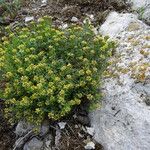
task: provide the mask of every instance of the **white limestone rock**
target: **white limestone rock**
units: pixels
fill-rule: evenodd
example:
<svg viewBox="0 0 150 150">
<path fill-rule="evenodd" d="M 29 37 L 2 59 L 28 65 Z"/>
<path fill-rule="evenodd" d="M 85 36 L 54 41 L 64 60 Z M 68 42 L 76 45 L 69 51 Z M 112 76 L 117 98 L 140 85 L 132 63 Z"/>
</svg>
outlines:
<svg viewBox="0 0 150 150">
<path fill-rule="evenodd" d="M 89 144 L 88 142 L 84 148 L 86 149 L 84 150 L 94 150 L 95 148 L 95 143 L 91 142 L 89 142 Z"/>
<path fill-rule="evenodd" d="M 150 106 L 146 105 L 145 101 L 147 101 L 150 96 L 150 71 L 149 64 L 150 60 L 149 49 L 149 42 L 150 28 L 142 22 L 138 20 L 136 16 L 131 14 L 120 14 L 113 11 L 108 17 L 106 21 L 100 28 L 100 32 L 104 35 L 110 35 L 110 37 L 116 40 L 118 44 L 115 55 L 111 58 L 112 64 L 109 68 L 110 73 L 110 77 L 105 77 L 103 81 L 104 83 L 102 89 L 104 96 L 102 103 L 102 107 L 94 112 L 90 114 L 91 119 L 91 123 L 95 130 L 94 139 L 98 142 L 103 145 L 105 150 L 150 150 Z"/>
<path fill-rule="evenodd" d="M 26 23 L 30 22 L 34 20 L 34 17 L 32 16 L 27 16 L 26 18 L 25 16 L 25 21 Z"/>
<path fill-rule="evenodd" d="M 59 122 L 58 124 L 60 129 L 64 129 L 66 125 L 66 122 Z"/>
<path fill-rule="evenodd" d="M 78 22 L 80 20 L 76 17 L 72 17 L 71 20 L 71 22 Z"/>
<path fill-rule="evenodd" d="M 150 0 L 127 0 L 128 3 L 131 4 L 133 10 L 136 10 L 138 12 L 140 19 L 144 20 L 146 23 L 150 24 Z"/>
</svg>

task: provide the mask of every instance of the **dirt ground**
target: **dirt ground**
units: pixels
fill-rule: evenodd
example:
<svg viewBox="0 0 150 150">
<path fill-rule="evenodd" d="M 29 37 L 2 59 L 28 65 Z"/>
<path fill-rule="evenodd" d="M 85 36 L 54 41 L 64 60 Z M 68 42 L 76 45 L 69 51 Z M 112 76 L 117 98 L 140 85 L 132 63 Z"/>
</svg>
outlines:
<svg viewBox="0 0 150 150">
<path fill-rule="evenodd" d="M 7 121 L 3 116 L 3 108 L 4 110 L 3 100 L 0 99 L 0 150 L 12 150 L 12 147 L 15 141 L 15 135 L 13 131 L 13 127 L 10 126 Z"/>
</svg>

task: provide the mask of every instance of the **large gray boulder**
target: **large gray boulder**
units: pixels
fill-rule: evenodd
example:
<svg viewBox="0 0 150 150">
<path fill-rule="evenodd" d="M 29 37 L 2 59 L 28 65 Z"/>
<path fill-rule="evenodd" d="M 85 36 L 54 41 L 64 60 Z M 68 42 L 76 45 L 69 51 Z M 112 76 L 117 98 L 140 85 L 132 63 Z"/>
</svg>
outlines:
<svg viewBox="0 0 150 150">
<path fill-rule="evenodd" d="M 150 28 L 142 22 L 138 20 L 136 16 L 131 14 L 120 14 L 112 11 L 108 17 L 105 22 L 100 28 L 100 32 L 104 35 L 109 35 L 113 39 L 117 41 L 118 45 L 115 54 L 111 59 L 112 65 L 108 69 L 108 75 L 103 79 L 104 83 L 102 89 L 104 96 L 102 103 L 102 107 L 98 110 L 95 111 L 90 114 L 91 120 L 92 125 L 96 131 L 94 137 L 96 141 L 103 145 L 105 150 L 149 150 L 150 148 L 150 95 L 150 78 L 149 65 L 150 59 L 149 52 Z"/>
</svg>

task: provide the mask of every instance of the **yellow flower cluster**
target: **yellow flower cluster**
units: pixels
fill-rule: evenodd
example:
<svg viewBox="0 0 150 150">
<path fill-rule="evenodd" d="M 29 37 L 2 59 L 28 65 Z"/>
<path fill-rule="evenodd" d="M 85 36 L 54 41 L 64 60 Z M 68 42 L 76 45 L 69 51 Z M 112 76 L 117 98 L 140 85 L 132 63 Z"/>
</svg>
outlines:
<svg viewBox="0 0 150 150">
<path fill-rule="evenodd" d="M 47 15 L 46 17 L 39 19 L 37 23 L 31 22 L 28 27 L 14 29 L 14 33 L 10 32 L 9 36 L 2 37 L 2 43 L 0 43 L 0 72 L 3 70 L 6 83 L 4 93 L 7 107 L 6 112 L 12 119 L 17 120 L 24 118 L 28 121 L 38 124 L 46 117 L 49 117 L 50 119 L 57 120 L 69 113 L 75 105 L 80 105 L 83 100 L 87 100 L 87 102 L 94 103 L 99 99 L 97 91 L 100 82 L 99 79 L 107 65 L 107 58 L 110 56 L 113 46 L 112 42 L 108 42 L 107 38 L 104 38 L 100 36 L 96 36 L 92 30 L 91 25 L 87 24 L 82 26 L 72 26 L 66 30 L 56 29 L 52 26 L 52 21 Z M 8 30 L 11 31 L 10 27 Z M 14 114 L 14 116 L 10 116 Z"/>
</svg>

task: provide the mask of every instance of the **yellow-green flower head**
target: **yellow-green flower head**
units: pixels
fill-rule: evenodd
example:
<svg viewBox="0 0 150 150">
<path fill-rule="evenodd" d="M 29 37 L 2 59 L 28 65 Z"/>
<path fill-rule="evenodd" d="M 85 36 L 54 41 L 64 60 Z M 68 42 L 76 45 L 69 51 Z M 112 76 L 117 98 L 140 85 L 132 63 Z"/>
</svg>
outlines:
<svg viewBox="0 0 150 150">
<path fill-rule="evenodd" d="M 43 86 L 42 83 L 38 83 L 37 86 L 38 89 L 42 89 Z"/>
<path fill-rule="evenodd" d="M 98 70 L 95 66 L 93 69 L 94 72 L 97 72 Z"/>
<path fill-rule="evenodd" d="M 78 26 L 74 27 L 74 29 L 78 31 L 84 30 L 81 28 L 83 27 Z"/>
<path fill-rule="evenodd" d="M 27 81 L 29 80 L 27 76 L 23 76 L 22 75 L 21 80 L 26 82 Z"/>
<path fill-rule="evenodd" d="M 9 41 L 4 41 L 3 43 L 5 46 L 9 44 Z"/>
<path fill-rule="evenodd" d="M 89 75 L 93 74 L 92 73 L 91 70 L 87 69 L 89 70 L 86 70 L 86 74 Z"/>
<path fill-rule="evenodd" d="M 38 94 L 37 93 L 33 93 L 35 94 L 32 94 L 31 99 L 33 100 L 38 98 Z"/>
<path fill-rule="evenodd" d="M 23 68 L 19 68 L 17 71 L 20 73 L 24 73 L 24 69 Z"/>
<path fill-rule="evenodd" d="M 74 56 L 74 54 L 73 53 L 69 53 L 66 55 L 70 56 Z"/>
<path fill-rule="evenodd" d="M 21 31 L 28 31 L 30 30 L 26 27 L 21 29 L 23 30 Z"/>
<path fill-rule="evenodd" d="M 17 64 L 21 64 L 21 60 L 19 60 L 19 59 L 15 57 L 14 60 L 15 63 Z"/>
<path fill-rule="evenodd" d="M 73 84 L 72 83 L 64 85 L 64 89 L 69 89 L 73 87 Z"/>
<path fill-rule="evenodd" d="M 83 56 L 81 56 L 80 55 L 79 60 L 82 60 L 83 58 Z"/>
<path fill-rule="evenodd" d="M 16 103 L 16 99 L 14 98 L 10 100 L 11 105 L 12 104 L 15 104 Z"/>
<path fill-rule="evenodd" d="M 53 94 L 53 89 L 51 88 L 47 90 L 47 94 Z"/>
<path fill-rule="evenodd" d="M 5 89 L 5 96 L 9 96 L 7 95 L 10 94 L 12 90 L 11 88 L 7 87 Z"/>
<path fill-rule="evenodd" d="M 69 63 L 68 62 L 67 67 L 71 68 L 73 66 Z"/>
<path fill-rule="evenodd" d="M 31 42 L 36 42 L 36 39 L 35 38 L 31 38 L 30 41 Z"/>
<path fill-rule="evenodd" d="M 96 61 L 92 61 L 93 66 L 94 65 L 97 65 L 97 62 Z"/>
<path fill-rule="evenodd" d="M 13 53 L 17 53 L 17 50 L 15 49 L 12 50 Z"/>
<path fill-rule="evenodd" d="M 19 51 L 20 50 L 25 49 L 25 45 L 23 44 L 22 44 L 18 46 Z"/>
<path fill-rule="evenodd" d="M 13 73 L 11 72 L 7 72 L 6 74 L 6 78 L 10 78 L 13 77 Z"/>
<path fill-rule="evenodd" d="M 58 100 L 59 103 L 64 103 L 65 101 L 63 97 L 59 97 Z"/>
<path fill-rule="evenodd" d="M 81 100 L 76 98 L 74 100 L 76 105 L 79 105 L 81 102 Z"/>
<path fill-rule="evenodd" d="M 5 57 L 3 56 L 0 57 L 0 62 L 3 62 L 5 59 Z"/>
<path fill-rule="evenodd" d="M 36 108 L 35 112 L 38 114 L 39 114 L 41 110 L 39 109 L 41 108 Z"/>
<path fill-rule="evenodd" d="M 86 82 L 84 81 L 80 81 L 80 86 L 85 86 Z"/>
<path fill-rule="evenodd" d="M 8 41 L 8 39 L 5 35 L 3 38 L 2 36 L 2 41 Z"/>
<path fill-rule="evenodd" d="M 104 54 L 103 56 L 101 53 L 100 58 L 105 59 L 106 58 Z"/>
<path fill-rule="evenodd" d="M 35 48 L 33 47 L 30 48 L 31 51 L 35 51 Z"/>
<path fill-rule="evenodd" d="M 53 82 L 49 82 L 48 85 L 50 87 L 51 87 L 55 84 Z"/>
<path fill-rule="evenodd" d="M 34 76 L 34 78 L 33 78 L 35 81 L 39 81 L 39 77 L 38 76 Z"/>
<path fill-rule="evenodd" d="M 29 98 L 25 96 L 25 98 L 24 96 L 20 102 L 20 105 L 24 106 L 22 105 L 28 105 L 29 104 L 28 99 Z"/>
<path fill-rule="evenodd" d="M 69 79 L 72 79 L 72 76 L 70 75 L 65 76 Z"/>
<path fill-rule="evenodd" d="M 15 36 L 14 35 L 16 34 L 12 33 L 8 36 L 11 38 Z"/>
<path fill-rule="evenodd" d="M 67 68 L 68 67 L 65 66 L 61 67 L 61 71 L 65 71 Z"/>
<path fill-rule="evenodd" d="M 60 81 L 60 78 L 59 77 L 55 77 L 55 81 Z"/>
<path fill-rule="evenodd" d="M 42 40 L 44 38 L 41 36 L 37 36 L 36 39 L 38 40 Z"/>
<path fill-rule="evenodd" d="M 87 97 L 90 101 L 91 100 L 95 97 L 93 95 L 89 94 L 88 93 Z"/>
<path fill-rule="evenodd" d="M 79 75 L 84 75 L 84 70 L 82 69 L 83 70 L 79 70 Z"/>
<path fill-rule="evenodd" d="M 90 47 L 87 46 L 82 48 L 84 49 L 82 50 L 86 51 L 90 49 Z"/>
<path fill-rule="evenodd" d="M 62 96 L 66 93 L 64 92 L 66 91 L 62 90 L 58 93 Z"/>
<path fill-rule="evenodd" d="M 91 76 L 87 76 L 86 79 L 87 81 L 91 81 L 92 80 Z"/>
<path fill-rule="evenodd" d="M 83 62 L 88 62 L 88 60 L 89 59 L 85 58 L 84 57 Z"/>
<path fill-rule="evenodd" d="M 90 51 L 91 54 L 95 54 L 95 51 L 93 50 Z"/>
<path fill-rule="evenodd" d="M 27 56 L 25 59 L 26 62 L 30 61 L 30 60 Z"/>
<path fill-rule="evenodd" d="M 39 18 L 38 20 L 39 22 L 43 22 L 46 21 L 42 18 Z"/>
<path fill-rule="evenodd" d="M 28 37 L 27 35 L 20 35 L 19 38 L 24 39 Z"/>
<path fill-rule="evenodd" d="M 75 39 L 77 37 L 74 35 L 70 35 L 70 39 Z"/>
<path fill-rule="evenodd" d="M 87 42 L 85 41 L 80 42 L 83 44 L 81 45 L 87 45 Z"/>
</svg>

